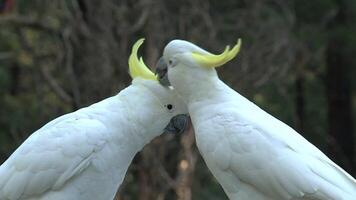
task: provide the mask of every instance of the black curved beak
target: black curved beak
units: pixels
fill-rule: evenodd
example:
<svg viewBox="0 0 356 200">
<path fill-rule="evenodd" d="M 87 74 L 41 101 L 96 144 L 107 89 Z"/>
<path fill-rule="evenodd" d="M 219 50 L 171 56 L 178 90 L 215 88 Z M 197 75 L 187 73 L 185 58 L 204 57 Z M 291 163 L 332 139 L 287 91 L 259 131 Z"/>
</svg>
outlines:
<svg viewBox="0 0 356 200">
<path fill-rule="evenodd" d="M 189 125 L 190 118 L 189 115 L 185 114 L 180 114 L 175 116 L 170 120 L 170 121 L 168 125 L 164 128 L 165 133 L 177 134 L 181 134 L 182 133 L 186 130 L 188 129 Z"/>
<path fill-rule="evenodd" d="M 158 61 L 156 65 L 155 75 L 156 73 L 158 76 L 159 83 L 164 86 L 171 86 L 171 85 L 168 78 L 168 67 L 166 63 L 163 58 L 162 56 Z"/>
</svg>

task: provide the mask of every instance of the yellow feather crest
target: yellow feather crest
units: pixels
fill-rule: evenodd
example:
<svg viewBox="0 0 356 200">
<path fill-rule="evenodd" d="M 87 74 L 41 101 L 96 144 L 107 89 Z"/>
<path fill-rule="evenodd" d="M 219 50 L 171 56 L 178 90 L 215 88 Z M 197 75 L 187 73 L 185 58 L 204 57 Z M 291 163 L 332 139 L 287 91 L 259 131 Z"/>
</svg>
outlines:
<svg viewBox="0 0 356 200">
<path fill-rule="evenodd" d="M 129 57 L 129 62 L 128 60 L 129 68 L 129 73 L 132 78 L 133 79 L 137 77 L 140 77 L 144 79 L 155 80 L 157 80 L 157 78 L 154 74 L 145 64 L 141 56 L 140 59 L 137 57 L 137 53 L 140 46 L 143 44 L 144 40 L 145 39 L 141 38 L 133 45 L 131 54 Z"/>
<path fill-rule="evenodd" d="M 239 53 L 241 45 L 241 39 L 238 39 L 237 43 L 230 51 L 230 47 L 228 45 L 225 49 L 224 52 L 218 55 L 211 54 L 205 55 L 203 55 L 199 53 L 193 52 L 192 55 L 193 59 L 198 63 L 206 67 L 211 68 L 218 67 L 223 65 L 233 59 Z"/>
</svg>

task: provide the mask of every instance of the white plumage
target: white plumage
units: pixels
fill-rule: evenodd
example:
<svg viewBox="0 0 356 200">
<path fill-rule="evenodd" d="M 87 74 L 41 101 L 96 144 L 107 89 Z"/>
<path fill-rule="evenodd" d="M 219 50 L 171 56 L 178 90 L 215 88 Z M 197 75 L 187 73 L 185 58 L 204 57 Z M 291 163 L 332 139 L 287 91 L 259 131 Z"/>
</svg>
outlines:
<svg viewBox="0 0 356 200">
<path fill-rule="evenodd" d="M 239 46 L 235 46 L 233 54 L 226 51 L 220 55 L 214 55 L 186 41 L 174 40 L 165 47 L 163 57 L 168 66 L 168 78 L 171 84 L 187 104 L 194 128 L 198 147 L 207 165 L 230 199 L 235 200 L 329 200 L 356 200 L 356 180 L 337 165 L 318 149 L 287 125 L 270 115 L 226 85 L 220 80 L 214 68 L 225 63 L 237 54 Z"/>
<path fill-rule="evenodd" d="M 60 117 L 50 122 L 34 133 L 20 146 L 0 168 L 0 200 L 112 200 L 124 177 L 128 167 L 135 154 L 146 144 L 161 133 L 172 117 L 178 114 L 187 113 L 186 107 L 171 89 L 162 87 L 157 80 L 150 80 L 140 77 L 135 74 L 132 84 L 115 96 L 106 99 L 90 106 Z M 172 104 L 175 109 L 168 110 L 166 104 Z M 138 60 L 134 50 L 134 57 L 129 58 Z"/>
</svg>

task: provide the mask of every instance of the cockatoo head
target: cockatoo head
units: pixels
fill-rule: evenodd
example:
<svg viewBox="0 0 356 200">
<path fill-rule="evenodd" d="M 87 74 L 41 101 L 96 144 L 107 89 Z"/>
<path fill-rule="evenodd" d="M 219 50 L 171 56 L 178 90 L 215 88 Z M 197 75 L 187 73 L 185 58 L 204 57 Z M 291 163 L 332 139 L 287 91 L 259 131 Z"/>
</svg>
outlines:
<svg viewBox="0 0 356 200">
<path fill-rule="evenodd" d="M 135 116 L 139 116 L 139 122 L 145 126 L 145 132 L 149 132 L 151 134 L 161 134 L 162 132 L 175 133 L 181 133 L 187 128 L 190 120 L 188 114 L 188 110 L 185 104 L 179 96 L 174 91 L 172 87 L 163 87 L 158 81 L 156 76 L 145 64 L 142 57 L 138 58 L 137 53 L 139 48 L 145 39 L 140 39 L 133 45 L 132 52 L 129 58 L 129 73 L 133 80 L 131 85 L 134 86 L 134 91 L 139 103 L 135 103 L 136 107 L 131 110 L 131 112 L 137 112 Z M 135 101 L 132 98 L 131 101 Z"/>
<path fill-rule="evenodd" d="M 235 57 L 238 53 L 240 49 L 241 44 L 241 40 L 239 39 L 236 44 L 231 50 L 229 46 L 225 48 L 224 52 L 218 55 L 213 54 L 201 48 L 194 44 L 187 41 L 181 40 L 174 40 L 168 43 L 164 49 L 163 55 L 159 60 L 156 67 L 156 72 L 158 75 L 159 80 L 162 85 L 168 86 L 172 84 L 176 88 L 180 89 L 185 87 L 189 84 L 193 84 L 192 80 L 198 80 L 201 82 L 198 84 L 204 84 L 204 79 L 214 76 L 216 76 L 216 72 L 214 68 L 218 67 L 223 65 Z"/>
</svg>

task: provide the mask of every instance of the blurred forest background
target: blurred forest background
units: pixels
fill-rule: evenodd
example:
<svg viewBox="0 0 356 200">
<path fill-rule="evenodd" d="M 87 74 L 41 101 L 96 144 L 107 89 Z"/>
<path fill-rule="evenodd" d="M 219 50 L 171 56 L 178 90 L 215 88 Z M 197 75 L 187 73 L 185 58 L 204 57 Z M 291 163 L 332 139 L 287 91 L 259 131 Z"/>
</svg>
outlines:
<svg viewBox="0 0 356 200">
<path fill-rule="evenodd" d="M 213 52 L 221 52 L 227 44 L 232 44 L 241 36 L 243 43 L 241 53 L 232 62 L 218 69 L 221 78 L 231 86 L 258 105 L 294 128 L 350 173 L 356 176 L 355 147 L 356 87 L 356 0 L 180 0 L 106 0 L 102 1 L 76 0 L 0 0 L 0 163 L 7 159 L 16 148 L 34 131 L 56 117 L 88 105 L 115 94 L 130 83 L 127 61 L 133 42 L 142 37 L 146 38 L 142 53 L 148 66 L 154 66 L 164 47 L 170 40 L 177 38 L 189 40 Z M 164 135 L 156 139 L 136 156 L 117 195 L 117 199 L 124 200 L 128 199 L 149 200 L 155 199 L 204 200 L 227 199 L 222 190 L 206 167 L 195 146 L 193 133 L 187 133 L 180 136 Z"/>
</svg>

